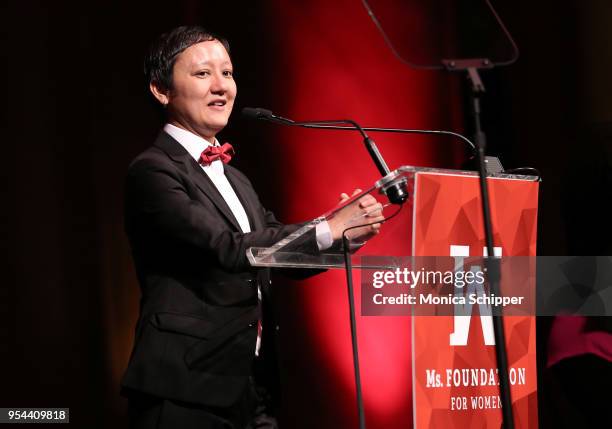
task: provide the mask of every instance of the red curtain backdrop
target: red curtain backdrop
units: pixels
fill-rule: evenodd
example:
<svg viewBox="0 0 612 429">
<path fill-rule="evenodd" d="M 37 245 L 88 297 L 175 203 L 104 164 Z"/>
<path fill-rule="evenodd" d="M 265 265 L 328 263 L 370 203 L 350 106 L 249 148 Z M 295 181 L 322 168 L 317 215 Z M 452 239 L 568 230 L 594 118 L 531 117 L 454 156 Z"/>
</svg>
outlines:
<svg viewBox="0 0 612 429">
<path fill-rule="evenodd" d="M 307 2 L 276 1 L 268 3 L 269 23 L 275 44 L 270 68 L 271 108 L 277 114 L 298 120 L 351 118 L 363 125 L 373 126 L 460 129 L 458 82 L 442 72 L 419 71 L 408 68 L 394 57 L 368 16 L 361 2 L 344 0 L 332 2 L 316 0 Z M 357 419 L 345 275 L 342 271 L 330 271 L 298 284 L 276 286 L 280 295 L 284 424 L 296 428 L 325 428 L 356 427 Z M 284 220 L 296 221 L 317 216 L 335 204 L 340 193 L 368 187 L 379 178 L 358 133 L 319 131 L 283 128 L 271 128 L 282 162 L 276 171 Z M 408 428 L 412 421 L 411 370 L 410 319 L 403 317 L 358 317 L 358 327 L 364 397 L 369 428 Z M 391 170 L 402 165 L 433 166 L 451 166 L 457 154 L 463 153 L 460 143 L 384 134 L 373 135 Z M 363 253 L 410 254 L 410 233 L 404 216 L 385 226 L 385 232 L 370 243 Z M 397 2 L 398 13 L 419 14 L 424 12 L 413 5 L 402 6 Z M 408 40 L 410 44 L 428 43 L 421 40 Z M 359 306 L 359 288 L 357 283 L 356 298 Z"/>
</svg>

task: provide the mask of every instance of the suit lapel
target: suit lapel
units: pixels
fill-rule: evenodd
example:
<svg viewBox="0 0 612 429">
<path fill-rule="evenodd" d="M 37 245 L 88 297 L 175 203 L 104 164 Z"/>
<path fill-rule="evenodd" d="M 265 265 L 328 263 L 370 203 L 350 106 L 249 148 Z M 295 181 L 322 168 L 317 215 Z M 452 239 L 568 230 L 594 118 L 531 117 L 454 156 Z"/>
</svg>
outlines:
<svg viewBox="0 0 612 429">
<path fill-rule="evenodd" d="M 238 175 L 233 167 L 226 165 L 224 167 L 224 172 L 242 205 L 246 213 L 252 230 L 263 228 L 263 222 L 261 218 L 260 211 L 257 210 L 257 205 L 251 192 L 248 191 L 248 187 Z"/>
<path fill-rule="evenodd" d="M 165 132 L 161 132 L 154 144 L 162 150 L 174 161 L 183 165 L 185 172 L 191 177 L 198 188 L 209 198 L 219 211 L 237 231 L 241 231 L 240 226 L 226 202 L 206 173 L 202 170 L 200 166 L 186 150 L 181 145 Z"/>
</svg>

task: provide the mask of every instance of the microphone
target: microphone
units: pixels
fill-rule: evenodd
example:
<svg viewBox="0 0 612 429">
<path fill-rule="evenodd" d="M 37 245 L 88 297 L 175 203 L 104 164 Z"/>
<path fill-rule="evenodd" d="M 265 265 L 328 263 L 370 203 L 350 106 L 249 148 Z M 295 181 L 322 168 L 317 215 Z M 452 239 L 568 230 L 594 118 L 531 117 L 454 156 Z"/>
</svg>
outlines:
<svg viewBox="0 0 612 429">
<path fill-rule="evenodd" d="M 369 154 L 380 173 L 384 177 L 391 173 L 384 159 L 380 153 L 373 139 L 368 136 L 364 128 L 354 121 L 349 119 L 297 122 L 289 119 L 274 115 L 270 110 L 259 108 L 252 108 L 246 107 L 241 111 L 244 116 L 251 119 L 266 120 L 278 124 L 308 128 L 338 129 L 351 130 L 358 130 L 364 138 L 364 143 Z M 407 200 L 409 195 L 407 191 L 405 178 L 404 180 L 392 181 L 382 189 L 392 204 L 402 204 Z M 352 125 L 349 127 L 341 127 L 332 124 L 347 124 Z"/>
<path fill-rule="evenodd" d="M 242 109 L 242 115 L 248 119 L 267 120 L 273 122 L 294 123 L 294 121 L 273 114 L 273 112 L 269 110 L 261 108 L 256 108 L 246 107 Z"/>
<path fill-rule="evenodd" d="M 272 111 L 266 109 L 258 108 L 245 107 L 242 111 L 242 115 L 250 119 L 270 119 L 274 117 Z"/>
</svg>

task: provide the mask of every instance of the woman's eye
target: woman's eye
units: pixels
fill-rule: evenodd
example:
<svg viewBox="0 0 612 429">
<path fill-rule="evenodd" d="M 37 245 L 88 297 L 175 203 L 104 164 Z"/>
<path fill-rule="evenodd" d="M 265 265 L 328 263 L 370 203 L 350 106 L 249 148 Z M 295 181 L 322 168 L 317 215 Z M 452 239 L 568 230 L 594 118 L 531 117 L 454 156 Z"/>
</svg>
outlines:
<svg viewBox="0 0 612 429">
<path fill-rule="evenodd" d="M 232 77 L 233 75 L 233 71 L 229 70 L 227 70 L 223 72 L 223 75 L 227 77 Z"/>
<path fill-rule="evenodd" d="M 196 73 L 196 76 L 203 77 L 207 76 L 211 73 L 208 71 L 200 71 Z"/>
</svg>

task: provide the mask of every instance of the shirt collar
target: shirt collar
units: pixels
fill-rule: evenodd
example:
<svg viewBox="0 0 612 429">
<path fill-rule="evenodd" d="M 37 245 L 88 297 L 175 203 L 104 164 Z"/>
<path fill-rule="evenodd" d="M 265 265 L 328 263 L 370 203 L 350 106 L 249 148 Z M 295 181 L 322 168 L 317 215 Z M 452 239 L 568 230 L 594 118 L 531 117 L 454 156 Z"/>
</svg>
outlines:
<svg viewBox="0 0 612 429">
<path fill-rule="evenodd" d="M 197 135 L 191 132 L 168 123 L 164 126 L 163 130 L 181 144 L 190 155 L 197 161 L 199 161 L 202 151 L 211 145 L 208 141 Z M 219 144 L 215 137 L 214 147 L 219 145 Z"/>
</svg>

